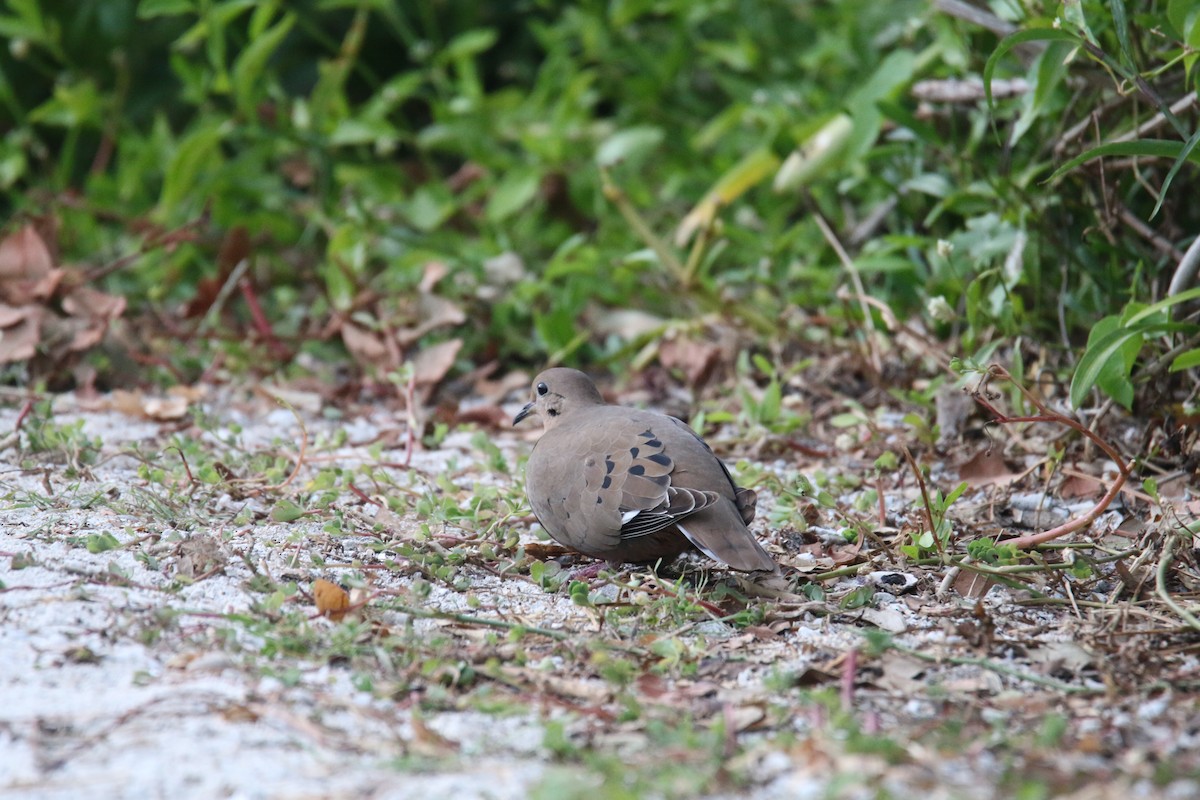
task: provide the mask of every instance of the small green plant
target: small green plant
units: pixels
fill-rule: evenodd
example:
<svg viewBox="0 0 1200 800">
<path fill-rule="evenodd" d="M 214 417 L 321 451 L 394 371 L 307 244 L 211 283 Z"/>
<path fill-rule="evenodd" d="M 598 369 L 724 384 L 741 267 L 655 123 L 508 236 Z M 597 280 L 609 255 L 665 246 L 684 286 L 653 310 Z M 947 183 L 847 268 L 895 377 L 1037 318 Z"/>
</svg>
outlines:
<svg viewBox="0 0 1200 800">
<path fill-rule="evenodd" d="M 24 435 L 25 450 L 32 454 L 52 456 L 68 465 L 66 477 L 75 477 L 89 465 L 94 464 L 100 454 L 102 443 L 100 439 L 87 436 L 84 431 L 85 422 L 82 418 L 66 423 L 59 423 L 55 421 L 51 398 L 36 403 L 21 429 Z"/>
<path fill-rule="evenodd" d="M 938 553 L 944 553 L 948 551 L 953 539 L 953 525 L 948 516 L 949 510 L 967 489 L 969 485 L 964 481 L 947 495 L 943 496 L 940 489 L 935 487 L 927 495 L 927 503 L 923 503 L 923 508 L 927 513 L 932 524 L 932 529 L 923 529 L 913 533 L 911 543 L 900 547 L 901 552 L 912 561 Z"/>
<path fill-rule="evenodd" d="M 1021 553 L 1015 546 L 1008 544 L 999 544 L 991 539 L 981 538 L 969 542 L 967 546 L 968 555 L 976 562 L 989 565 L 1008 565 L 1017 563 Z"/>
<path fill-rule="evenodd" d="M 1150 305 L 1130 301 L 1120 314 L 1107 316 L 1097 322 L 1089 334 L 1087 344 L 1072 379 L 1070 392 L 1072 404 L 1078 408 L 1094 386 L 1127 409 L 1132 409 L 1134 394 L 1132 371 L 1143 351 L 1153 342 L 1161 343 L 1160 351 L 1170 351 L 1169 334 L 1184 334 L 1190 337 L 1191 346 L 1175 353 L 1168 366 L 1170 373 L 1200 366 L 1200 348 L 1195 347 L 1195 337 L 1200 327 L 1194 324 L 1172 321 L 1171 315 L 1175 308 L 1200 297 L 1200 288 L 1192 288 Z"/>
<path fill-rule="evenodd" d="M 557 591 L 562 584 L 568 580 L 568 574 L 557 562 L 551 561 L 534 561 L 530 562 L 530 578 L 546 592 L 551 593 Z"/>
</svg>

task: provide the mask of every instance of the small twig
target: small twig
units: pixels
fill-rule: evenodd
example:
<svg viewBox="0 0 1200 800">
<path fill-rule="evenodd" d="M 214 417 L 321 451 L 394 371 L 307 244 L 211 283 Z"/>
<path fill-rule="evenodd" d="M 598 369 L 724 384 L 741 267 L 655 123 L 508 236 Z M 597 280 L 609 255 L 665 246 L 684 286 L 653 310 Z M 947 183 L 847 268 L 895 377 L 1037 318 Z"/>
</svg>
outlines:
<svg viewBox="0 0 1200 800">
<path fill-rule="evenodd" d="M 139 258 L 157 248 L 174 246 L 183 240 L 194 239 L 194 231 L 209 221 L 209 215 L 206 207 L 199 217 L 184 223 L 172 231 L 159 232 L 148 238 L 137 251 L 118 258 L 113 261 L 87 271 L 83 279 L 85 283 L 91 284 L 136 262 Z"/>
<path fill-rule="evenodd" d="M 968 555 L 962 559 L 959 563 L 949 568 L 946 572 L 935 591 L 935 596 L 940 597 L 944 597 L 956 581 L 963 567 L 972 563 L 973 559 Z"/>
<path fill-rule="evenodd" d="M 226 303 L 237 287 L 241 279 L 248 269 L 249 265 L 249 259 L 241 259 L 236 265 L 223 285 L 222 285 L 197 330 L 197 335 L 216 326 L 215 323 Z"/>
<path fill-rule="evenodd" d="M 1130 228 L 1147 241 L 1159 252 L 1175 261 L 1182 261 L 1184 254 L 1169 241 L 1160 235 L 1147 224 L 1127 208 L 1122 205 L 1117 211 L 1117 215 L 1121 222 Z"/>
<path fill-rule="evenodd" d="M 415 370 L 411 370 L 404 394 L 406 406 L 406 441 L 403 468 L 407 469 L 411 468 L 411 463 L 416 444 L 415 434 L 419 421 L 417 417 L 415 395 Z"/>
<path fill-rule="evenodd" d="M 998 424 L 1007 424 L 1025 422 L 1052 422 L 1068 426 L 1080 433 L 1099 447 L 1116 465 L 1119 471 L 1118 476 L 1101 500 L 1085 514 L 1049 530 L 1003 541 L 1020 549 L 1028 549 L 1075 531 L 1087 528 L 1100 517 L 1119 493 L 1132 472 L 1134 462 L 1126 464 L 1122 457 L 1108 442 L 1079 422 L 1049 409 L 1040 399 L 1013 378 L 1009 372 L 1001 366 L 993 364 L 988 369 L 973 395 L 974 399 L 990 413 Z M 1041 415 L 1011 417 L 998 410 L 984 396 L 985 385 L 993 376 L 1007 380 L 1017 388 L 1029 403 L 1040 411 Z"/>
<path fill-rule="evenodd" d="M 172 445 L 167 448 L 169 450 L 175 450 L 180 456 L 189 484 L 195 485 L 197 482 L 192 473 L 185 455 L 180 447 Z"/>
<path fill-rule="evenodd" d="M 272 356 L 280 360 L 286 360 L 289 351 L 275 335 L 271 325 L 262 308 L 251 281 L 244 277 L 238 281 L 238 287 L 248 308 L 255 328 L 263 339 Z"/>
<path fill-rule="evenodd" d="M 256 390 L 291 411 L 300 429 L 300 441 L 294 469 L 282 482 L 276 485 L 262 488 L 260 492 L 276 492 L 286 488 L 298 475 L 304 466 L 308 439 L 306 425 L 301 415 L 294 407 L 281 397 L 271 394 L 261 389 Z"/>
<path fill-rule="evenodd" d="M 918 483 L 922 495 L 924 512 L 928 529 L 933 538 L 940 555 L 942 548 L 936 532 L 932 511 L 932 507 L 926 483 L 919 467 L 907 446 L 902 445 L 902 451 Z"/>
<path fill-rule="evenodd" d="M 562 630 L 554 630 L 496 619 L 475 616 L 463 613 L 449 612 L 397 603 L 388 602 L 385 608 L 402 613 L 415 618 L 428 619 L 441 619 L 468 625 L 494 628 L 512 632 L 530 633 L 559 641 L 568 641 L 577 637 L 573 632 Z M 391 594 L 393 590 L 382 590 L 380 594 Z"/>
<path fill-rule="evenodd" d="M 886 527 L 886 503 L 882 477 L 878 471 L 876 474 L 876 487 L 879 517 L 878 516 L 879 527 L 882 528 Z"/>
<path fill-rule="evenodd" d="M 851 712 L 854 705 L 855 690 L 855 682 L 857 675 L 858 653 L 857 648 L 851 648 L 846 654 L 843 664 L 840 692 L 840 702 L 843 712 Z"/>
<path fill-rule="evenodd" d="M 882 353 L 877 341 L 877 332 L 874 327 L 870 309 L 871 305 L 856 266 L 843 247 L 832 229 L 819 212 L 814 207 L 813 217 L 824 237 L 837 256 L 849 275 L 855 291 L 855 297 L 859 304 L 864 318 L 863 322 L 869 362 L 876 375 L 882 375 Z"/>
<path fill-rule="evenodd" d="M 13 429 L 14 433 L 19 432 L 25 420 L 31 413 L 34 406 L 34 400 L 32 399 L 26 399 L 16 420 Z"/>
<path fill-rule="evenodd" d="M 605 198 L 611 202 L 634 231 L 655 253 L 663 265 L 685 290 L 690 288 L 690 278 L 686 269 L 669 246 L 645 222 L 629 200 L 627 196 L 612 180 L 607 170 L 601 168 L 602 190 Z"/>
<path fill-rule="evenodd" d="M 1190 626 L 1194 629 L 1200 631 L 1200 620 L 1172 598 L 1166 586 L 1166 577 L 1174 556 L 1174 551 L 1178 537 L 1172 534 L 1167 536 L 1160 557 L 1156 575 L 1156 593 L 1165 604 Z"/>
</svg>

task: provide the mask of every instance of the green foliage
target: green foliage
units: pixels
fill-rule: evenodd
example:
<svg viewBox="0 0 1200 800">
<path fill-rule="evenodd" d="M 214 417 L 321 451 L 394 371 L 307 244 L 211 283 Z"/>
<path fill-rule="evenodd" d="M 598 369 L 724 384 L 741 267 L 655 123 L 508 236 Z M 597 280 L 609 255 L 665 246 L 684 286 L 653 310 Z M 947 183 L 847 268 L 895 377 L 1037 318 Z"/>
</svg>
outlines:
<svg viewBox="0 0 1200 800">
<path fill-rule="evenodd" d="M 999 545 L 990 539 L 980 538 L 967 543 L 967 551 L 971 558 L 977 562 L 989 565 L 996 565 L 1015 564 L 1018 560 L 1019 552 L 1015 546 L 1009 544 Z"/>
<path fill-rule="evenodd" d="M 1170 312 L 1175 307 L 1200 296 L 1200 287 L 1182 292 L 1150 306 L 1134 302 L 1129 303 L 1121 314 L 1102 318 L 1093 328 L 1071 384 L 1071 402 L 1078 407 L 1094 385 L 1128 409 L 1132 408 L 1134 389 L 1130 376 L 1134 365 L 1149 337 L 1181 331 L 1194 335 L 1198 326 L 1171 322 Z M 1193 347 L 1175 356 L 1171 365 L 1172 372 L 1200 363 L 1200 351 Z"/>
<path fill-rule="evenodd" d="M 78 418 L 70 422 L 60 423 L 55 421 L 51 398 L 36 403 L 21 428 L 24 435 L 24 450 L 32 455 L 51 458 L 66 464 L 65 477 L 75 477 L 89 465 L 95 463 L 102 447 L 99 437 L 90 437 L 84 431 L 84 419 Z"/>
<path fill-rule="evenodd" d="M 226 0 L 13 0 L 0 16 L 0 216 L 56 216 L 64 259 L 108 262 L 135 253 L 135 262 L 109 274 L 106 288 L 129 299 L 132 310 L 193 299 L 200 280 L 222 277 L 219 244 L 238 226 L 251 232 L 251 268 L 267 318 L 279 338 L 305 342 L 330 319 L 354 318 L 368 329 L 419 328 L 421 311 L 408 305 L 433 261 L 453 275 L 435 290 L 464 309 L 462 362 L 605 359 L 628 351 L 630 334 L 593 332 L 611 309 L 634 308 L 670 321 L 718 314 L 754 330 L 765 344 L 805 333 L 794 308 L 824 308 L 834 324 L 881 324 L 837 300 L 846 272 L 815 220 L 819 213 L 847 246 L 867 292 L 902 317 L 917 316 L 967 354 L 1022 332 L 1081 343 L 1095 320 L 1156 299 L 1152 277 L 1172 268 L 1169 252 L 1113 217 L 1169 221 L 1168 232 L 1200 230 L 1200 213 L 1182 188 L 1194 177 L 1200 131 L 1169 105 L 1197 87 L 1198 16 L 1191 2 L 1008 4 L 1003 12 L 1018 30 L 1003 38 L 918 0 L 879 4 L 668 2 L 351 3 Z M 1098 346 L 1118 328 L 1111 322 L 1088 346 L 1101 366 L 1075 381 L 1083 394 L 1094 384 L 1125 403 L 1146 330 L 1131 334 L 1113 351 Z M 801 423 L 779 405 L 780 365 L 771 366 L 764 390 L 744 406 L 754 422 L 777 432 Z M 920 100 L 917 82 L 967 80 L 982 76 L 986 99 Z M 260 364 L 241 336 L 224 343 L 234 366 Z M 250 311 L 231 303 L 230 321 L 248 328 Z M 1138 132 L 1152 114 L 1162 114 L 1166 127 Z M 1200 359 L 1192 350 L 1175 365 L 1184 370 Z M 165 247 L 162 235 L 192 225 Z M 1135 157 L 1136 170 L 1113 163 Z M 369 312 L 362 298 L 382 298 Z"/>
<path fill-rule="evenodd" d="M 936 553 L 946 552 L 953 539 L 953 524 L 948 515 L 950 509 L 966 490 L 969 484 L 961 482 L 949 494 L 943 495 L 940 489 L 931 486 L 924 508 L 932 519 L 932 530 L 921 530 L 913 532 L 911 544 L 899 546 L 901 551 L 909 559 L 915 560 Z"/>
</svg>

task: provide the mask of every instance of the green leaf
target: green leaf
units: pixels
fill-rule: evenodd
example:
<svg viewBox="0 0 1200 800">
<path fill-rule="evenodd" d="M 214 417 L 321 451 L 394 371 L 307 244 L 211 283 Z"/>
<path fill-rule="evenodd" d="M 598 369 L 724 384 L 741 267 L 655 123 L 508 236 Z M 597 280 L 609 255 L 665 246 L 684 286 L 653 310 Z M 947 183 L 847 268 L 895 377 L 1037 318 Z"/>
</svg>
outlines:
<svg viewBox="0 0 1200 800">
<path fill-rule="evenodd" d="M 541 175 L 533 169 L 511 171 L 498 182 L 488 200 L 485 212 L 486 218 L 492 222 L 500 222 L 524 208 L 536 195 L 540 185 Z"/>
<path fill-rule="evenodd" d="M 1200 366 L 1200 349 L 1194 349 L 1185 352 L 1176 357 L 1172 362 L 1169 368 L 1169 372 L 1178 372 Z"/>
<path fill-rule="evenodd" d="M 1200 18 L 1200 6 L 1193 0 L 1169 0 L 1166 11 L 1167 19 L 1183 39 L 1187 41 L 1192 28 L 1197 27 L 1197 22 Z"/>
<path fill-rule="evenodd" d="M 89 553 L 99 553 L 115 549 L 120 547 L 120 543 L 112 533 L 108 532 L 98 534 L 91 534 L 86 537 L 86 547 Z"/>
<path fill-rule="evenodd" d="M 1054 28 L 1035 28 L 1015 32 L 1007 36 L 998 43 L 996 49 L 988 59 L 983 72 L 983 80 L 989 112 L 993 110 L 994 106 L 991 87 L 993 74 L 1000 59 L 1015 47 L 1024 43 L 1038 41 L 1062 41 L 1080 43 L 1082 39 L 1076 34 L 1065 30 Z"/>
<path fill-rule="evenodd" d="M 329 139 L 330 144 L 336 146 L 359 145 L 385 146 L 397 138 L 398 133 L 395 127 L 385 119 L 355 117 L 339 121 L 334 127 L 330 134 Z"/>
<path fill-rule="evenodd" d="M 182 216 L 204 203 L 204 199 L 195 192 L 198 179 L 202 172 L 210 172 L 223 160 L 218 148 L 226 132 L 223 126 L 214 124 L 202 125 L 181 140 L 165 171 L 162 191 L 159 202 L 159 211 L 171 217 Z"/>
<path fill-rule="evenodd" d="M 1197 129 L 1185 144 L 1165 178 L 1156 203 L 1150 216 L 1151 220 L 1156 216 L 1166 198 L 1168 189 L 1182 165 L 1188 161 L 1200 140 L 1200 129 Z"/>
<path fill-rule="evenodd" d="M 1131 57 L 1132 47 L 1129 34 L 1129 21 L 1125 7 L 1124 0 L 1110 0 L 1110 6 L 1113 23 L 1119 46 L 1120 60 L 1123 66 L 1129 68 L 1133 67 Z"/>
<path fill-rule="evenodd" d="M 948 509 L 955 501 L 959 499 L 968 488 L 968 484 L 964 481 L 959 484 L 949 495 L 947 495 L 942 505 L 942 509 Z"/>
<path fill-rule="evenodd" d="M 1100 145 L 1090 149 L 1070 160 L 1061 166 L 1043 182 L 1049 183 L 1079 165 L 1095 158 L 1107 156 L 1129 156 L 1177 158 L 1184 152 L 1185 143 L 1167 140 L 1137 140 L 1126 142 L 1117 142 Z M 1193 157 L 1191 150 L 1186 154 L 1190 160 L 1200 162 L 1200 158 Z"/>
<path fill-rule="evenodd" d="M 140 19 L 148 19 L 163 16 L 170 16 L 194 12 L 195 8 L 193 0 L 141 0 L 137 9 L 136 16 Z"/>
<path fill-rule="evenodd" d="M 272 509 L 271 514 L 271 519 L 277 522 L 291 522 L 304 516 L 305 510 L 287 498 L 281 498 Z"/>
<path fill-rule="evenodd" d="M 596 163 L 603 168 L 610 168 L 619 163 L 642 158 L 656 148 L 662 141 L 665 135 L 661 128 L 653 126 L 639 126 L 619 131 L 610 136 L 598 147 L 595 157 Z"/>
<path fill-rule="evenodd" d="M 775 367 L 767 357 L 760 353 L 756 353 L 751 356 L 751 360 L 755 367 L 764 375 L 774 375 L 776 371 Z"/>
<path fill-rule="evenodd" d="M 1104 393 L 1128 409 L 1132 406 L 1134 390 L 1130 377 L 1134 364 L 1144 342 L 1144 335 L 1139 331 L 1131 333 L 1102 366 L 1096 378 L 1096 383 Z M 1091 347 L 1105 337 L 1123 329 L 1122 321 L 1119 317 L 1111 316 L 1102 319 L 1095 325 L 1089 335 L 1087 348 Z"/>
<path fill-rule="evenodd" d="M 1050 43 L 1037 58 L 1032 74 L 1033 92 L 1024 96 L 1022 100 L 1022 111 L 1013 127 L 1010 140 L 1014 144 L 1019 141 L 1036 121 L 1047 113 L 1050 99 L 1054 96 L 1054 92 L 1062 83 L 1067 71 L 1067 58 L 1070 49 L 1062 43 Z"/>
<path fill-rule="evenodd" d="M 760 423 L 768 424 L 778 419 L 781 408 L 781 386 L 777 380 L 772 380 L 765 388 L 759 410 Z"/>
<path fill-rule="evenodd" d="M 1087 394 L 1097 382 L 1108 361 L 1124 348 L 1131 339 L 1153 332 L 1160 332 L 1173 326 L 1161 321 L 1151 322 L 1152 317 L 1175 305 L 1200 297 L 1200 286 L 1165 299 L 1139 310 L 1126 319 L 1123 326 L 1088 345 L 1072 379 L 1070 393 L 1072 405 L 1077 409 Z"/>
<path fill-rule="evenodd" d="M 456 207 L 452 198 L 444 187 L 439 184 L 425 184 L 415 191 L 405 209 L 408 218 L 412 225 L 423 232 L 433 231 L 454 213 Z"/>
<path fill-rule="evenodd" d="M 264 93 L 262 78 L 267 62 L 280 46 L 296 22 L 295 15 L 288 13 L 277 24 L 252 40 L 235 61 L 232 72 L 232 80 L 236 103 L 239 111 L 244 118 L 249 119 L 253 118 L 257 101 Z"/>
<path fill-rule="evenodd" d="M 773 183 L 773 189 L 778 192 L 793 191 L 802 187 L 824 174 L 838 162 L 853 134 L 855 122 L 845 113 L 834 116 L 787 157 L 776 174 Z"/>
<path fill-rule="evenodd" d="M 498 39 L 498 33 L 494 29 L 486 28 L 465 31 L 453 39 L 439 54 L 439 61 L 447 62 L 470 58 L 491 48 Z"/>
</svg>

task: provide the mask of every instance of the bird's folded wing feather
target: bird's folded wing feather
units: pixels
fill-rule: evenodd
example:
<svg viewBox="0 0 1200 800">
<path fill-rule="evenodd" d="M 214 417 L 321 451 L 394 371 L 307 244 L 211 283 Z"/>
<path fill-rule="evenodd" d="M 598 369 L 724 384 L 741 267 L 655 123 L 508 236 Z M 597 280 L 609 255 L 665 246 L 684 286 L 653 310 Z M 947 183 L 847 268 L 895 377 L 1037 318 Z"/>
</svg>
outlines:
<svg viewBox="0 0 1200 800">
<path fill-rule="evenodd" d="M 585 485 L 590 495 L 594 494 L 598 505 L 618 508 L 622 520 L 620 535 L 622 539 L 647 536 L 672 526 L 680 519 L 717 502 L 719 495 L 715 492 L 673 487 L 670 478 L 675 464 L 664 451 L 664 445 L 651 429 L 646 429 L 633 436 L 624 436 L 611 443 L 604 458 L 591 460 L 584 465 Z"/>
</svg>

